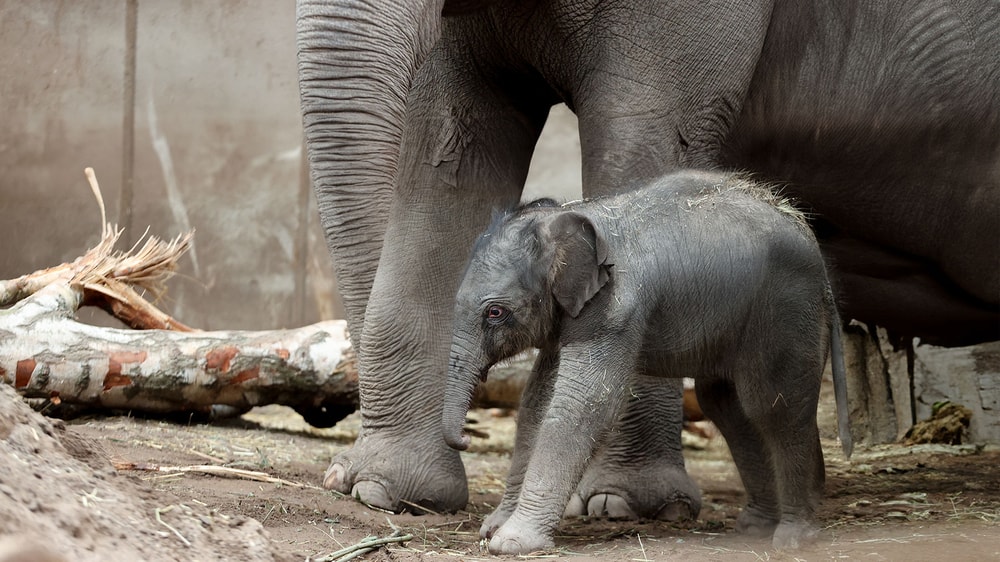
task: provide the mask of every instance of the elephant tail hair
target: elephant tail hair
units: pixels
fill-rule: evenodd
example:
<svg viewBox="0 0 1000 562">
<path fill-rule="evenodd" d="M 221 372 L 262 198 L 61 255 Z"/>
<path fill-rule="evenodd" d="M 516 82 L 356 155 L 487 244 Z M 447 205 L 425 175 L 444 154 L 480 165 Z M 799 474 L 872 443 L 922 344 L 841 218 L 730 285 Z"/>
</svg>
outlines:
<svg viewBox="0 0 1000 562">
<path fill-rule="evenodd" d="M 831 362 L 834 391 L 837 414 L 838 434 L 845 456 L 850 459 L 853 449 L 853 443 L 850 428 L 847 391 L 846 372 L 841 335 L 842 328 L 834 294 L 828 283 L 826 293 L 826 299 L 828 303 L 830 330 Z"/>
</svg>

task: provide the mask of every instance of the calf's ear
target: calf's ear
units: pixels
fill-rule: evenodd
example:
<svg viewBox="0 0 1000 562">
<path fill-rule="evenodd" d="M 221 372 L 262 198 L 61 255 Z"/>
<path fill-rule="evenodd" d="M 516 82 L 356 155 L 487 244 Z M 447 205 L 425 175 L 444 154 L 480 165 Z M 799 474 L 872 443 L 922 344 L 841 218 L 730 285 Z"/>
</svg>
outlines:
<svg viewBox="0 0 1000 562">
<path fill-rule="evenodd" d="M 608 281 L 611 264 L 606 263 L 608 255 L 607 243 L 602 232 L 596 228 L 590 219 L 577 212 L 569 211 L 557 214 L 547 221 L 546 228 L 543 228 L 543 245 L 553 250 L 553 262 L 549 270 L 553 295 L 562 308 L 573 317 L 577 317 L 583 307 Z"/>
</svg>

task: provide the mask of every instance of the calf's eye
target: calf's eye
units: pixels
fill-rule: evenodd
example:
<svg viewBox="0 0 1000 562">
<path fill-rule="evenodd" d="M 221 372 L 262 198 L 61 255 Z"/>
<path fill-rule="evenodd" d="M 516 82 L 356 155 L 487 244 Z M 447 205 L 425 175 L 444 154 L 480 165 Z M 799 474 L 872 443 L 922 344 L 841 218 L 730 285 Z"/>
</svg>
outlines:
<svg viewBox="0 0 1000 562">
<path fill-rule="evenodd" d="M 492 323 L 497 323 L 501 322 L 507 318 L 510 312 L 507 308 L 497 305 L 490 305 L 486 311 L 486 319 Z"/>
</svg>

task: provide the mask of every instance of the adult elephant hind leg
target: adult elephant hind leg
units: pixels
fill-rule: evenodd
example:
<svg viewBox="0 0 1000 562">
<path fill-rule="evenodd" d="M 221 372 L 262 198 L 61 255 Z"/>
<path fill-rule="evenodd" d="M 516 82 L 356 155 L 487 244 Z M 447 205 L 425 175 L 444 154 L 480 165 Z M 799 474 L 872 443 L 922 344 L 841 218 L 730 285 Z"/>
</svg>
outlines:
<svg viewBox="0 0 1000 562">
<path fill-rule="evenodd" d="M 701 508 L 701 496 L 697 486 L 686 472 L 681 443 L 683 389 L 680 379 L 638 376 L 630 391 L 625 409 L 609 436 L 607 444 L 590 464 L 567 508 L 566 515 L 583 515 L 633 519 L 640 518 L 673 521 L 696 518 Z"/>
<path fill-rule="evenodd" d="M 398 511 L 420 505 L 439 511 L 452 511 L 465 507 L 468 495 L 464 469 L 457 451 L 447 447 L 441 432 L 442 404 L 455 289 L 474 238 L 486 225 L 494 207 L 516 205 L 532 153 L 550 103 L 508 75 L 505 80 L 525 97 L 511 98 L 473 69 L 484 69 L 487 64 L 469 64 L 474 48 L 447 25 L 442 39 L 419 72 L 408 99 L 407 120 L 400 158 L 400 170 L 380 261 L 366 311 L 364 328 L 358 353 L 362 428 L 354 447 L 333 459 L 323 484 L 382 508 Z"/>
</svg>

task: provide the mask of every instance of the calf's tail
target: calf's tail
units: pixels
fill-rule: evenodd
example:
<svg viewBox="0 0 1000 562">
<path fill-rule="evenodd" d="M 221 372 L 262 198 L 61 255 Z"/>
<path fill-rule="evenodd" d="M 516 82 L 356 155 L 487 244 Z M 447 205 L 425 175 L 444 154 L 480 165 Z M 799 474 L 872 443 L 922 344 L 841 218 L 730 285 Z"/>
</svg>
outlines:
<svg viewBox="0 0 1000 562">
<path fill-rule="evenodd" d="M 853 444 L 850 429 L 845 365 L 841 335 L 841 323 L 832 289 L 827 284 L 826 298 L 829 310 L 831 361 L 837 416 L 838 434 L 846 457 L 850 459 L 853 449 Z"/>
</svg>

